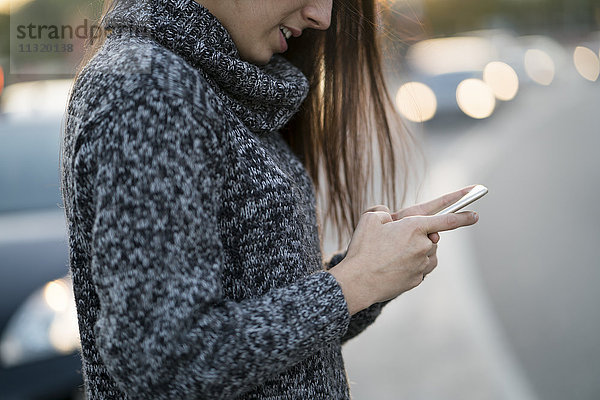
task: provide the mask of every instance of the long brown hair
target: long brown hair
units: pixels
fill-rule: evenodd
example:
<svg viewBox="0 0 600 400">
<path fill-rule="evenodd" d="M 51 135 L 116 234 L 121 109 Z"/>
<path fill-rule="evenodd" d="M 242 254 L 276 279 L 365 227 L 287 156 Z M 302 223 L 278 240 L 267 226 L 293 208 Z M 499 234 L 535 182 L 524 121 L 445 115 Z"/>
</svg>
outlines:
<svg viewBox="0 0 600 400">
<path fill-rule="evenodd" d="M 376 0 L 334 0 L 330 28 L 325 31 L 308 30 L 291 45 L 285 56 L 302 70 L 309 79 L 311 90 L 301 109 L 282 131 L 282 135 L 296 154 L 300 157 L 312 178 L 319 195 L 319 203 L 324 203 L 325 222 L 332 222 L 337 230 L 338 246 L 350 236 L 367 204 L 369 192 L 373 192 L 374 174 L 378 157 L 381 180 L 379 202 L 385 197 L 387 205 L 393 212 L 404 202 L 408 183 L 410 156 L 416 144 L 414 138 L 403 125 L 388 92 L 384 74 L 380 42 L 384 28 L 376 17 L 383 11 L 392 12 L 388 9 L 379 10 Z"/>
<path fill-rule="evenodd" d="M 385 201 L 392 212 L 405 201 L 409 171 L 409 157 L 415 147 L 414 138 L 403 125 L 389 96 L 383 71 L 380 38 L 381 23 L 377 20 L 378 6 L 376 0 L 333 0 L 331 27 L 327 31 L 306 30 L 302 36 L 291 41 L 286 58 L 300 68 L 310 81 L 311 89 L 300 110 L 281 131 L 282 136 L 302 161 L 310 175 L 317 191 L 318 209 L 325 209 L 325 216 L 319 211 L 319 218 L 326 224 L 319 230 L 320 236 L 331 221 L 337 232 L 338 246 L 350 237 L 368 201 L 368 194 L 373 193 L 374 169 L 379 158 L 381 182 L 379 202 Z M 79 70 L 88 62 L 102 45 L 105 35 L 90 40 Z M 103 19 L 119 0 L 105 0 L 99 26 Z"/>
</svg>

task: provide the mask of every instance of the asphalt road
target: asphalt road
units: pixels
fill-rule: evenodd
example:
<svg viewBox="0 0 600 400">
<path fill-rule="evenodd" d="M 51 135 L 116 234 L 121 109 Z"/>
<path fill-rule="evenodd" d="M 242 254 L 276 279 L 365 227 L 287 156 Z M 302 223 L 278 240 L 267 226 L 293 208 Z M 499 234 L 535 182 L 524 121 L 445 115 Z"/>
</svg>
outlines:
<svg viewBox="0 0 600 400">
<path fill-rule="evenodd" d="M 524 87 L 515 100 L 502 106 L 492 118 L 481 122 L 464 119 L 427 124 L 423 129 L 426 149 L 431 166 L 425 197 L 439 194 L 470 183 L 484 183 L 491 192 L 471 208 L 480 212 L 481 219 L 477 226 L 442 235 L 439 252 L 440 265 L 422 285 L 389 304 L 375 324 L 343 348 L 354 399 L 596 399 L 600 398 L 600 262 L 595 250 L 600 234 L 600 210 L 597 200 L 600 194 L 600 84 L 588 82 L 573 74 L 565 74 L 549 87 L 533 86 Z"/>
<path fill-rule="evenodd" d="M 550 88 L 537 88 L 519 103 L 525 124 L 521 125 L 511 119 L 491 122 L 489 134 L 501 129 L 514 129 L 513 140 L 499 150 L 486 168 L 474 172 L 474 178 L 490 185 L 491 195 L 478 207 L 485 223 L 474 229 L 474 245 L 486 290 L 512 347 L 535 390 L 541 399 L 599 399 L 600 394 L 600 255 L 596 250 L 600 236 L 600 209 L 598 205 L 600 188 L 600 85 L 575 80 Z"/>
</svg>

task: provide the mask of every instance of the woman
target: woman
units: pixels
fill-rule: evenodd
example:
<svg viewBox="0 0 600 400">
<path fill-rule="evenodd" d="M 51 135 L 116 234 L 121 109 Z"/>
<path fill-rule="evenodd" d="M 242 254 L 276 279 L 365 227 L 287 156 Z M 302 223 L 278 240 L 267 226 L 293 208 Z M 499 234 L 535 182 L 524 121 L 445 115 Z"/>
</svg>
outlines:
<svg viewBox="0 0 600 400">
<path fill-rule="evenodd" d="M 102 25 L 109 34 L 78 76 L 69 103 L 63 147 L 63 193 L 69 230 L 70 264 L 78 312 L 85 387 L 89 399 L 277 398 L 282 399 L 339 399 L 350 398 L 340 346 L 374 321 L 385 303 L 419 284 L 436 265 L 437 232 L 475 223 L 474 213 L 437 217 L 415 215 L 432 213 L 465 194 L 463 190 L 422 205 L 394 213 L 382 205 L 360 214 L 359 188 L 364 188 L 359 128 L 366 127 L 360 107 L 367 105 L 375 117 L 375 127 L 391 138 L 385 115 L 386 98 L 376 53 L 372 1 L 351 1 L 338 5 L 325 0 L 120 0 L 107 9 Z M 324 162 L 331 204 L 327 214 L 342 226 L 356 227 L 348 249 L 323 264 L 313 185 L 319 161 Z M 355 66 L 342 64 L 337 46 L 357 49 Z M 368 102 L 347 97 L 368 90 Z M 336 167 L 345 164 L 342 180 Z M 297 49 L 283 57 L 288 45 Z M 346 29 L 362 32 L 357 39 Z"/>
</svg>

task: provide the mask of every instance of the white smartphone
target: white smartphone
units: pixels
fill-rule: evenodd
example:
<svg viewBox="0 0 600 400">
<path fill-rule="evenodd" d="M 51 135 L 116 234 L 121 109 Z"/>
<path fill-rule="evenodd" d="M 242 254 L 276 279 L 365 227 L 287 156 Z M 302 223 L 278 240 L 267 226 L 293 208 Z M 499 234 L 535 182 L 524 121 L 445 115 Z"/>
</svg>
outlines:
<svg viewBox="0 0 600 400">
<path fill-rule="evenodd" d="M 456 202 L 435 214 L 436 215 L 442 215 L 458 211 L 468 205 L 479 199 L 488 193 L 488 189 L 482 185 L 477 185 L 460 199 Z"/>
</svg>

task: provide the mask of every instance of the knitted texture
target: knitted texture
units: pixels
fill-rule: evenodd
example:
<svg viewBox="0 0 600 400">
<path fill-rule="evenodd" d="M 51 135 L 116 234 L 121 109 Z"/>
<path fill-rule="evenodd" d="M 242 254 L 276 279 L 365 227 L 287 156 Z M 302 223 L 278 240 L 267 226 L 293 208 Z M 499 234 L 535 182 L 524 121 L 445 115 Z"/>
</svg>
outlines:
<svg viewBox="0 0 600 400">
<path fill-rule="evenodd" d="M 351 317 L 338 281 L 326 270 L 343 260 L 343 252 L 324 264 L 321 255 L 314 188 L 305 168 L 277 132 L 299 108 L 308 91 L 308 82 L 298 69 L 278 55 L 262 68 L 241 60 L 229 33 L 211 13 L 192 0 L 121 0 L 103 23 L 112 31 L 101 49 L 80 73 L 70 97 L 62 146 L 62 190 L 68 229 L 70 267 L 78 315 L 85 388 L 88 399 L 346 399 L 350 397 L 340 346 L 375 320 L 383 304 L 376 304 Z"/>
</svg>

